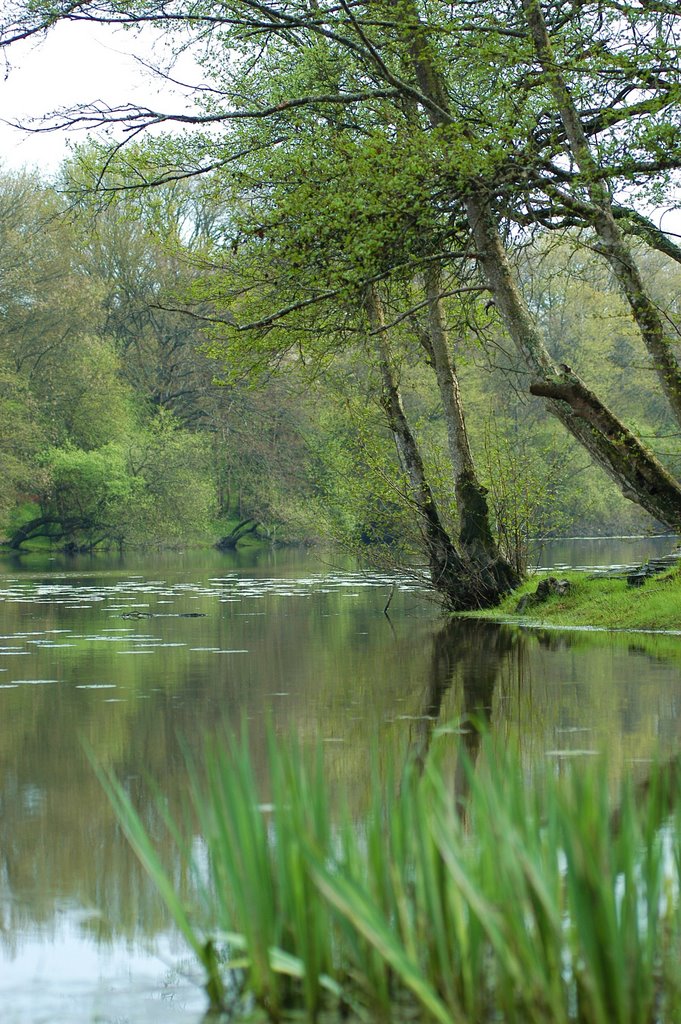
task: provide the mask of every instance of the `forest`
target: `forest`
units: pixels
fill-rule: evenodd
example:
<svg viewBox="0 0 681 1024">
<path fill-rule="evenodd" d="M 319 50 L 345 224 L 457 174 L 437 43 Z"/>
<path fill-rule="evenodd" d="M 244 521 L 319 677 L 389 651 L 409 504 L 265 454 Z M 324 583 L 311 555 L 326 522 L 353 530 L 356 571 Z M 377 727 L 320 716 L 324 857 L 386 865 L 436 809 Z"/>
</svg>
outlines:
<svg viewBox="0 0 681 1024">
<path fill-rule="evenodd" d="M 167 77 L 174 57 L 191 48 L 198 73 L 191 112 L 93 104 L 46 115 L 45 128 L 86 127 L 90 133 L 51 180 L 31 171 L 0 174 L 0 248 L 1 534 L 10 549 L 45 541 L 75 550 L 106 546 L 207 544 L 242 534 L 275 543 L 332 541 L 377 562 L 426 565 L 430 584 L 453 609 L 494 604 L 525 572 L 531 538 L 680 529 L 681 521 L 680 247 L 675 234 L 658 225 L 678 222 L 679 112 L 679 10 L 667 0 L 574 2 L 323 2 L 188 4 L 183 0 L 15 2 L 0 17 L 0 41 L 11 58 L 12 42 L 40 35 L 60 20 L 154 27 L 167 45 Z"/>
<path fill-rule="evenodd" d="M 681 760 L 679 753 L 681 571 L 675 554 L 651 560 L 637 572 L 574 572 L 559 581 L 530 574 L 543 540 L 556 536 L 662 533 L 670 548 L 681 534 L 681 5 L 678 0 L 2 0 L 0 37 L 7 76 L 25 48 L 82 28 L 127 32 L 154 81 L 146 104 L 82 97 L 75 107 L 54 110 L 46 75 L 44 113 L 25 130 L 69 133 L 69 151 L 58 170 L 0 168 L 0 548 L 4 559 L 0 755 L 0 904 L 3 908 L 0 997 L 13 1019 L 169 1021 L 438 1021 L 442 1024 L 677 1024 L 681 1019 Z M 236 545 L 326 545 L 321 558 L 303 551 L 221 554 Z M 185 1002 L 180 985 L 199 983 L 204 1007 Z"/>
</svg>

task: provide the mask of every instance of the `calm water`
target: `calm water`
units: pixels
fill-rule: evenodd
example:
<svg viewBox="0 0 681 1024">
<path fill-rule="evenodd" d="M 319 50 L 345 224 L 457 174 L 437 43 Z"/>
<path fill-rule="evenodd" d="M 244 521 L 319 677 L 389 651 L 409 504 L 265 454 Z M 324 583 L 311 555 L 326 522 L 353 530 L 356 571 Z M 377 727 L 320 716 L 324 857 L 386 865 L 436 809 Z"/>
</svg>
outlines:
<svg viewBox="0 0 681 1024">
<path fill-rule="evenodd" d="M 5 1024 L 138 1024 L 199 1024 L 205 1005 L 181 946 L 115 823 L 83 751 L 83 741 L 126 782 L 153 824 L 144 778 L 157 778 L 176 808 L 187 786 L 181 744 L 200 751 L 206 736 L 248 719 L 256 760 L 263 766 L 265 720 L 312 742 L 323 741 L 330 774 L 351 781 L 358 808 L 366 797 L 367 749 L 376 737 L 400 756 L 425 751 L 438 725 L 473 714 L 487 718 L 500 742 L 517 737 L 531 771 L 608 750 L 614 776 L 627 763 L 641 773 L 655 751 L 679 752 L 681 719 L 681 638 L 599 633 L 545 633 L 479 623 L 446 623 L 434 605 L 403 583 L 396 589 L 388 620 L 382 612 L 394 581 L 378 574 L 360 574 L 292 553 L 261 554 L 255 559 L 208 553 L 119 562 L 98 559 L 0 562 L 0 1020 Z M 601 541 L 541 552 L 542 565 L 627 563 L 670 550 L 670 541 L 621 542 L 607 549 Z"/>
</svg>

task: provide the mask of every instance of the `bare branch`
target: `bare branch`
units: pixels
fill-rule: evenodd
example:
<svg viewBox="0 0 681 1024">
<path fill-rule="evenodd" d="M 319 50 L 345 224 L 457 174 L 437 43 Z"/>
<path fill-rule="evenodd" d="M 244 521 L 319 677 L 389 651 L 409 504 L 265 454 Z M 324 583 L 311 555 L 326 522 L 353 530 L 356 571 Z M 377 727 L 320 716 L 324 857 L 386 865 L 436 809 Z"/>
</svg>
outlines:
<svg viewBox="0 0 681 1024">
<path fill-rule="evenodd" d="M 370 336 L 380 331 L 387 331 L 395 327 L 406 319 L 411 319 L 417 311 L 428 305 L 428 298 L 414 305 L 390 322 L 370 331 Z M 480 294 L 489 291 L 489 287 L 480 285 L 482 286 L 469 286 L 456 288 L 445 291 L 439 294 L 440 299 L 448 298 L 457 295 L 468 293 Z"/>
</svg>

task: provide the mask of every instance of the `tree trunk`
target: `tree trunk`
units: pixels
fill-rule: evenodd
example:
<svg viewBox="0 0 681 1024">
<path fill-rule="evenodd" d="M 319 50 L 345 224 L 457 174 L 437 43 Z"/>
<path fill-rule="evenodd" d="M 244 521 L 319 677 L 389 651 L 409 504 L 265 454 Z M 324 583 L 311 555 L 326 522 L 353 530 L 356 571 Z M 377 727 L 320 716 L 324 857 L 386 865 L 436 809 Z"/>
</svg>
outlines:
<svg viewBox="0 0 681 1024">
<path fill-rule="evenodd" d="M 67 537 L 72 536 L 75 532 L 84 531 L 91 528 L 92 524 L 90 519 L 77 517 L 73 518 L 66 518 L 58 516 L 45 515 L 34 518 L 18 528 L 7 542 L 7 546 L 15 550 L 19 549 L 25 541 L 38 537 L 49 537 L 54 540 L 62 540 Z"/>
<path fill-rule="evenodd" d="M 522 0 L 527 22 L 538 59 L 550 88 L 564 127 L 570 150 L 583 177 L 589 198 L 595 209 L 592 224 L 601 243 L 599 250 L 607 260 L 628 302 L 644 343 L 652 359 L 664 393 L 678 423 L 681 424 L 681 371 L 657 308 L 647 290 L 635 261 L 614 216 L 611 199 L 600 168 L 592 153 L 576 106 L 555 57 L 539 0 Z"/>
<path fill-rule="evenodd" d="M 509 590 L 518 584 L 519 580 L 509 564 L 501 556 L 492 534 L 486 488 L 480 482 L 476 473 L 468 437 L 456 368 L 450 356 L 450 348 L 441 296 L 441 268 L 434 263 L 424 274 L 428 308 L 428 333 L 429 353 L 435 372 L 447 428 L 449 453 L 455 482 L 455 491 L 459 521 L 459 543 L 467 558 L 481 567 L 487 566 L 497 577 L 502 590 Z"/>
<path fill-rule="evenodd" d="M 260 525 L 256 519 L 250 517 L 243 520 L 236 525 L 229 534 L 224 536 L 218 540 L 214 546 L 219 550 L 225 551 L 230 550 L 235 550 L 239 542 L 246 536 L 254 533 Z"/>
<path fill-rule="evenodd" d="M 393 370 L 387 341 L 382 304 L 374 286 L 369 286 L 366 295 L 366 305 L 376 346 L 382 385 L 381 404 L 393 436 L 400 463 L 409 481 L 410 495 L 418 516 L 420 530 L 428 558 L 431 584 L 452 610 L 465 610 L 494 606 L 513 584 L 500 573 L 495 574 L 493 565 L 487 558 L 482 565 L 462 556 L 455 547 L 440 517 L 432 490 L 428 482 L 418 445 L 409 425 Z"/>
<path fill-rule="evenodd" d="M 681 487 L 649 450 L 584 385 L 578 402 L 574 373 L 554 365 L 540 332 L 513 278 L 496 221 L 491 212 L 488 193 L 477 192 L 472 181 L 471 186 L 463 198 L 479 264 L 510 336 L 526 364 L 539 378 L 533 386 L 534 394 L 540 394 L 536 388 L 568 385 L 549 398 L 548 408 L 586 449 L 597 463 L 616 481 L 625 497 L 639 504 L 658 520 L 674 530 L 681 531 Z M 681 413 L 681 374 L 669 346 L 659 336 L 652 317 L 648 319 L 645 289 L 637 285 L 637 271 L 629 255 L 620 269 L 616 268 L 644 338 L 655 361 L 664 392 L 673 408 Z M 421 22 L 416 4 L 407 0 L 405 7 L 409 22 L 405 36 L 409 41 L 415 76 L 422 91 L 438 107 L 427 111 L 433 126 L 455 123 L 443 83 L 433 61 L 425 28 Z M 617 235 L 621 239 L 610 206 L 599 224 L 604 233 L 604 249 L 615 262 L 625 254 L 615 245 L 616 238 L 604 230 L 610 219 Z M 526 12 L 536 18 L 538 0 L 522 0 Z M 472 144 L 484 145 L 464 126 Z"/>
<path fill-rule="evenodd" d="M 460 576 L 463 571 L 463 563 L 442 523 L 431 488 L 427 481 L 421 455 L 405 414 L 400 394 L 392 368 L 385 332 L 385 325 L 382 304 L 375 288 L 368 288 L 366 303 L 372 330 L 375 334 L 378 359 L 382 385 L 381 404 L 392 433 L 401 466 L 409 481 L 410 493 L 419 517 L 419 524 L 429 558 L 431 579 L 436 590 L 449 589 L 449 578 Z"/>
<path fill-rule="evenodd" d="M 530 391 L 549 399 L 548 408 L 616 482 L 625 496 L 639 504 L 658 520 L 676 531 L 681 530 L 681 487 L 655 456 L 579 379 L 568 367 L 554 364 L 544 344 L 543 339 L 513 278 L 497 227 L 486 200 L 471 194 L 466 201 L 467 213 L 479 260 L 489 287 L 509 333 L 526 364 L 538 376 Z"/>
</svg>

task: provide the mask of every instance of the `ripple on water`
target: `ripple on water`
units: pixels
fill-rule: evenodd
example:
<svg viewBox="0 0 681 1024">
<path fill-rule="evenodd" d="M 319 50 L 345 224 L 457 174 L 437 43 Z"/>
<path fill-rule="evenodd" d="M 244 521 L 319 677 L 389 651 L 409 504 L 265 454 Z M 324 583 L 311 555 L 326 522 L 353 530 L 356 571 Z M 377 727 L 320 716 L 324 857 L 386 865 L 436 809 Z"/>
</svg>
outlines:
<svg viewBox="0 0 681 1024">
<path fill-rule="evenodd" d="M 355 597 L 361 588 L 395 586 L 401 590 L 412 591 L 420 589 L 412 577 L 374 573 L 349 573 L 331 572 L 289 579 L 267 577 L 255 579 L 236 575 L 212 577 L 204 584 L 189 582 L 168 583 L 164 580 L 147 580 L 142 576 L 127 577 L 108 586 L 83 584 L 82 574 L 65 574 L 58 582 L 49 584 L 30 580 L 7 580 L 4 589 L 0 589 L 0 600 L 52 604 L 60 605 L 69 611 L 92 610 L 95 604 L 105 602 L 108 614 L 150 608 L 150 599 L 154 597 L 157 604 L 172 604 L 178 597 L 186 600 L 217 599 L 222 603 L 236 603 L 245 598 L 259 599 L 270 597 L 308 597 L 320 594 L 328 595 L 344 593 L 346 597 Z"/>
<path fill-rule="evenodd" d="M 598 750 L 585 748 L 583 749 L 564 749 L 548 750 L 544 752 L 546 757 L 568 758 L 586 756 L 598 756 L 601 752 Z"/>
<path fill-rule="evenodd" d="M 43 649 L 72 648 L 76 646 L 75 644 L 66 642 L 67 643 L 57 643 L 49 641 L 34 641 L 35 645 Z"/>
<path fill-rule="evenodd" d="M 57 679 L 18 679 L 12 681 L 12 685 L 18 686 L 27 685 L 35 686 L 53 684 L 54 684 L 60 681 Z"/>
</svg>

